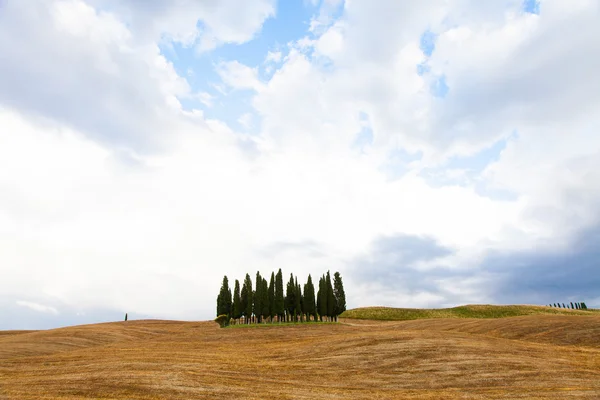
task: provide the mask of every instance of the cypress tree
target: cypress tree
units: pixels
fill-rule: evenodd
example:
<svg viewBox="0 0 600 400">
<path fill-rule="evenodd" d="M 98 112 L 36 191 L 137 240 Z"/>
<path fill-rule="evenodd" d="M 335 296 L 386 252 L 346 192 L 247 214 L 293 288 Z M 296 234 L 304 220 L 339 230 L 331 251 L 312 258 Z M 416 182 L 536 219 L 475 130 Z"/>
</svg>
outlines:
<svg viewBox="0 0 600 400">
<path fill-rule="evenodd" d="M 586 304 L 584 303 L 586 302 L 581 302 L 582 308 L 583 310 L 587 310 L 588 309 Z"/>
<path fill-rule="evenodd" d="M 333 288 L 331 279 L 329 271 L 328 270 L 326 277 L 327 302 L 327 313 L 326 315 L 330 318 L 330 322 L 332 320 L 334 316 L 335 304 L 335 300 Z"/>
<path fill-rule="evenodd" d="M 287 314 L 287 321 L 289 322 L 295 313 L 295 305 L 296 303 L 295 298 L 296 286 L 295 286 L 293 274 L 290 274 L 290 279 L 287 284 L 286 289 L 285 306 Z"/>
<path fill-rule="evenodd" d="M 307 282 L 304 286 L 304 298 L 303 296 L 304 304 L 304 310 L 307 315 L 307 320 L 310 321 L 310 315 L 314 316 L 315 321 L 317 320 L 315 302 L 314 284 L 313 286 L 311 275 L 309 274 Z"/>
<path fill-rule="evenodd" d="M 262 296 L 261 300 L 262 306 L 262 316 L 264 320 L 268 319 L 270 312 L 269 293 L 269 289 L 267 281 L 264 277 L 262 280 L 262 287 L 261 292 Z"/>
<path fill-rule="evenodd" d="M 262 278 L 259 271 L 257 271 L 255 284 L 254 299 L 254 307 L 253 309 L 256 321 L 256 323 L 261 323 L 262 305 Z"/>
<path fill-rule="evenodd" d="M 232 301 L 232 294 L 228 284 L 228 280 L 227 276 L 224 276 L 221 288 L 219 294 L 217 298 L 217 316 L 222 315 L 227 315 L 228 317 L 231 315 Z"/>
<path fill-rule="evenodd" d="M 283 270 L 279 269 L 276 275 L 275 280 L 275 292 L 274 297 L 275 295 L 274 305 L 275 313 L 278 317 L 278 320 L 280 323 L 284 315 L 284 311 L 285 307 L 284 302 L 283 279 L 282 275 L 282 271 Z"/>
<path fill-rule="evenodd" d="M 302 300 L 301 298 L 302 294 L 300 289 L 300 285 L 298 283 L 296 277 L 294 285 L 295 289 L 294 298 L 294 302 L 295 320 L 301 319 L 300 320 L 301 323 L 302 321 L 302 308 L 301 304 Z"/>
<path fill-rule="evenodd" d="M 341 276 L 339 272 L 335 272 L 334 277 L 334 286 L 335 308 L 334 312 L 335 316 L 335 320 L 337 321 L 337 317 L 346 310 L 346 300 L 345 293 Z"/>
<path fill-rule="evenodd" d="M 249 274 L 246 274 L 242 291 L 243 295 L 241 295 L 243 304 L 242 311 L 243 309 L 245 320 L 246 318 L 246 323 L 250 323 L 252 315 L 253 305 L 253 297 L 252 282 Z M 245 293 L 243 292 L 245 288 Z"/>
<path fill-rule="evenodd" d="M 571 308 L 571 309 L 575 309 L 574 308 L 573 302 L 570 302 Z"/>
<path fill-rule="evenodd" d="M 565 305 L 565 303 L 562 303 L 562 308 L 567 308 Z"/>
<path fill-rule="evenodd" d="M 242 313 L 241 302 L 240 287 L 239 280 L 236 279 L 235 281 L 233 297 L 233 307 L 232 316 L 235 320 L 239 320 L 239 318 L 241 318 Z"/>
<path fill-rule="evenodd" d="M 273 322 L 273 319 L 276 314 L 275 299 L 275 275 L 273 271 L 270 278 L 270 280 L 268 289 L 269 297 L 269 313 L 270 321 Z"/>
<path fill-rule="evenodd" d="M 555 302 L 553 306 L 554 307 L 556 308 L 557 306 Z"/>
<path fill-rule="evenodd" d="M 320 321 L 323 321 L 323 317 L 327 315 L 327 290 L 325 282 L 325 278 L 326 277 L 322 276 L 319 281 L 319 289 L 317 297 L 317 304 Z"/>
</svg>

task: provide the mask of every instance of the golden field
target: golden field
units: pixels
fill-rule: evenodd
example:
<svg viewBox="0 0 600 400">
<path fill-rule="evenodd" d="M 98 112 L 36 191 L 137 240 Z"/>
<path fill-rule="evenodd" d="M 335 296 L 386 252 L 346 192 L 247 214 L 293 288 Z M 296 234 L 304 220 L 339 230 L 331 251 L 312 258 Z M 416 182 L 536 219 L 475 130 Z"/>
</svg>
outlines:
<svg viewBox="0 0 600 400">
<path fill-rule="evenodd" d="M 464 318 L 447 318 L 388 321 L 344 319 L 338 324 L 313 324 L 265 327 L 260 329 L 221 329 L 213 322 L 186 322 L 147 320 L 78 326 L 45 331 L 0 331 L 0 399 L 327 399 L 600 399 L 600 314 L 591 312 L 586 315 L 530 315 L 492 319 Z"/>
</svg>

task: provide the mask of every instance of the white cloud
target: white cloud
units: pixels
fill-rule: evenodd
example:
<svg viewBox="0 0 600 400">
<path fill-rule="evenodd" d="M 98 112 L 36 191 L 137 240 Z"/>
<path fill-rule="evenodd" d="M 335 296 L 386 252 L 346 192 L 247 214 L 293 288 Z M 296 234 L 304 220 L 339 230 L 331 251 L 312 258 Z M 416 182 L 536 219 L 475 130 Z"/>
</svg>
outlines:
<svg viewBox="0 0 600 400">
<path fill-rule="evenodd" d="M 241 44 L 251 40 L 261 28 L 265 20 L 276 15 L 275 0 L 251 0 L 240 2 L 233 0 L 212 0 L 206 1 L 184 0 L 155 0 L 140 2 L 131 1 L 127 2 L 112 0 L 90 0 L 91 3 L 105 9 L 117 11 L 121 18 L 128 23 L 138 40 L 146 42 L 154 42 L 162 38 L 178 42 L 188 46 L 196 45 L 200 51 L 207 51 L 225 43 Z"/>
<path fill-rule="evenodd" d="M 268 51 L 267 55 L 265 59 L 265 63 L 278 63 L 281 61 L 282 57 L 282 53 L 279 51 L 274 52 Z"/>
<path fill-rule="evenodd" d="M 19 300 L 15 303 L 18 305 L 24 307 L 43 313 L 48 313 L 56 315 L 60 314 L 59 313 L 57 309 L 53 307 L 40 304 L 33 302 Z"/>
<path fill-rule="evenodd" d="M 253 115 L 250 113 L 243 113 L 238 119 L 238 121 L 244 128 L 249 129 L 253 127 Z"/>
<path fill-rule="evenodd" d="M 249 67 L 236 61 L 231 61 L 229 62 L 221 62 L 217 67 L 217 72 L 225 84 L 234 89 L 245 89 L 260 90 L 263 86 L 258 77 L 258 69 Z"/>
</svg>

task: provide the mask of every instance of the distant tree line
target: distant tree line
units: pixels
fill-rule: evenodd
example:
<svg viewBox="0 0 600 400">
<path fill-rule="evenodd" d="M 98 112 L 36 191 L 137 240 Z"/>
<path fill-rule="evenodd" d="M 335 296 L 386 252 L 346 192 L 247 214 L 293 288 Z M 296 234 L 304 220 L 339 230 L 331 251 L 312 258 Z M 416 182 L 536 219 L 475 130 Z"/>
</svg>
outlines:
<svg viewBox="0 0 600 400">
<path fill-rule="evenodd" d="M 585 303 L 586 302 L 577 302 L 575 303 L 571 302 L 566 304 L 564 303 L 556 303 L 548 304 L 549 307 L 562 308 L 568 308 L 573 309 L 586 310 L 588 309 Z"/>
<path fill-rule="evenodd" d="M 339 272 L 335 272 L 332 280 L 329 271 L 319 279 L 318 290 L 315 295 L 315 288 L 310 273 L 304 286 L 298 283 L 298 279 L 291 274 L 284 294 L 283 276 L 280 268 L 277 273 L 272 272 L 269 282 L 257 271 L 254 285 L 248 273 L 241 286 L 239 281 L 235 280 L 233 292 L 230 290 L 228 277 L 224 276 L 217 300 L 217 322 L 222 325 L 233 323 L 297 322 L 320 321 L 337 321 L 338 316 L 346 310 L 346 299 L 341 276 Z"/>
</svg>

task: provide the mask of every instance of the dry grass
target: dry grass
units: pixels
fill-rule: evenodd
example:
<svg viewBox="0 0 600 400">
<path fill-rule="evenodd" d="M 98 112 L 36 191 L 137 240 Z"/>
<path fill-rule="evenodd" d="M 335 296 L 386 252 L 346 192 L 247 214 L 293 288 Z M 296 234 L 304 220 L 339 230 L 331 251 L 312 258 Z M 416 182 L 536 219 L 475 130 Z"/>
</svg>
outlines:
<svg viewBox="0 0 600 400">
<path fill-rule="evenodd" d="M 341 316 L 345 318 L 377 320 L 409 320 L 435 318 L 497 318 L 512 317 L 530 315 L 579 315 L 583 316 L 596 315 L 600 315 L 597 310 L 592 309 L 586 310 L 576 310 L 534 305 L 466 305 L 451 308 L 435 309 L 400 308 L 380 307 L 367 307 L 348 310 Z"/>
<path fill-rule="evenodd" d="M 134 321 L 0 335 L 0 399 L 269 399 L 562 399 L 569 398 L 600 399 L 600 316 L 535 315 L 500 319 L 437 319 L 391 322 L 346 320 L 339 324 L 294 325 L 267 329 L 219 329 L 214 322 Z"/>
</svg>

